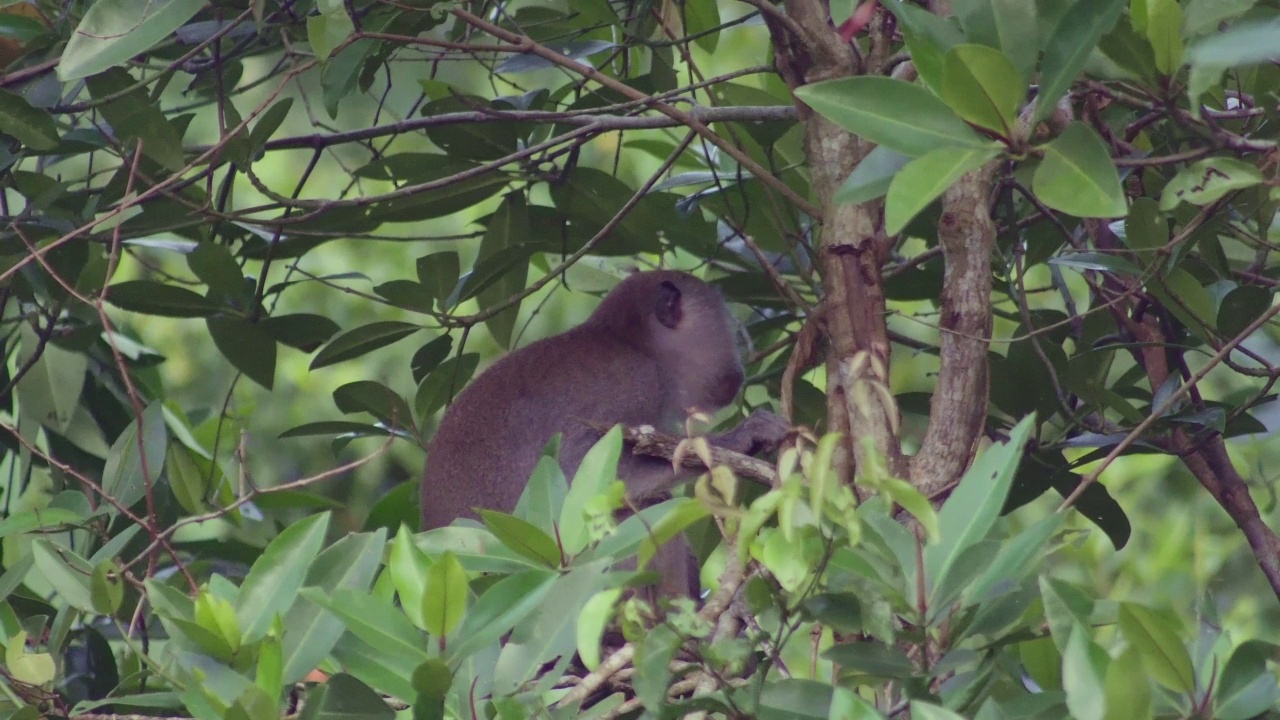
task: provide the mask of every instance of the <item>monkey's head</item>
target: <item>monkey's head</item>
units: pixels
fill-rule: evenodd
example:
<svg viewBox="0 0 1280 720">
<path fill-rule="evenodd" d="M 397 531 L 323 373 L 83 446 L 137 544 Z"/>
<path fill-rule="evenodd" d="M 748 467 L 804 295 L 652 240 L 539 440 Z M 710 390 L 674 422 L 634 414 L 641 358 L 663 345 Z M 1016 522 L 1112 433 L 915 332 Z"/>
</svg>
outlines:
<svg viewBox="0 0 1280 720">
<path fill-rule="evenodd" d="M 737 341 L 737 322 L 730 314 L 718 291 L 690 274 L 676 271 L 661 270 L 636 273 L 623 281 L 607 295 L 589 322 L 605 328 L 619 339 L 653 358 L 674 386 L 675 400 L 683 412 L 693 409 L 710 413 L 733 402 L 741 388 L 744 377 Z"/>
</svg>

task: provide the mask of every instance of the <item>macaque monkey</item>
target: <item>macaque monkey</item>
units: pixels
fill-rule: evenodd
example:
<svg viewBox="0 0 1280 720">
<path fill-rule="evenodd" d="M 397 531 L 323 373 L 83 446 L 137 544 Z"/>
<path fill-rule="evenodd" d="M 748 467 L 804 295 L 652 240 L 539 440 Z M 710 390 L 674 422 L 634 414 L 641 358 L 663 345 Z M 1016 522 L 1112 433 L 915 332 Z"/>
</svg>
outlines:
<svg viewBox="0 0 1280 720">
<path fill-rule="evenodd" d="M 545 445 L 555 433 L 563 433 L 559 461 L 569 480 L 600 434 L 583 421 L 607 424 L 650 425 L 663 431 L 675 431 L 692 411 L 711 413 L 733 402 L 745 379 L 735 340 L 736 325 L 718 292 L 688 273 L 664 270 L 634 273 L 612 290 L 586 322 L 562 334 L 538 341 L 499 360 L 462 391 L 446 412 L 430 444 L 421 491 L 422 530 L 444 526 L 460 517 L 476 517 L 473 508 L 513 511 Z M 713 445 L 747 454 L 776 447 L 787 431 L 787 422 L 772 413 L 758 411 L 730 432 L 708 437 Z M 687 544 L 682 540 L 664 546 L 653 562 L 662 577 L 659 595 L 697 595 L 697 571 Z M 677 476 L 668 460 L 634 455 L 624 449 L 617 472 L 632 497 L 670 486 Z"/>
</svg>

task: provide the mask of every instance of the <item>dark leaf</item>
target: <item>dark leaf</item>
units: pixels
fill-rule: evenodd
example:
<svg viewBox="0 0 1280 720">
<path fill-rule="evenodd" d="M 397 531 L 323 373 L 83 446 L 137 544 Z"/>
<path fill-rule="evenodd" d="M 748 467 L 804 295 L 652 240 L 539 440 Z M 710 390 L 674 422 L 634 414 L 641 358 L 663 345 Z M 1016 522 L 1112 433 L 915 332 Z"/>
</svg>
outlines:
<svg viewBox="0 0 1280 720">
<path fill-rule="evenodd" d="M 420 330 L 421 326 L 397 321 L 380 321 L 352 329 L 335 338 L 316 355 L 309 367 L 313 370 L 355 358 L 398 341 Z"/>
<path fill-rule="evenodd" d="M 273 387 L 277 353 L 276 343 L 263 328 L 242 318 L 226 316 L 214 316 L 206 319 L 207 326 L 214 343 L 235 368 L 243 373 L 250 379 L 269 390 Z"/>
<path fill-rule="evenodd" d="M 121 309 L 144 314 L 171 317 L 207 317 L 223 309 L 201 295 L 184 288 L 147 280 L 135 280 L 113 284 L 107 288 L 107 301 Z"/>
<path fill-rule="evenodd" d="M 265 318 L 260 321 L 261 328 L 279 343 L 310 353 L 339 331 L 338 325 L 327 317 L 309 313 L 296 313 Z"/>
<path fill-rule="evenodd" d="M 382 383 L 367 380 L 349 383 L 338 388 L 333 393 L 334 401 L 340 411 L 348 414 L 360 412 L 368 412 L 391 427 L 403 428 L 412 427 L 413 420 L 406 401 Z"/>
<path fill-rule="evenodd" d="M 187 263 L 194 274 L 211 289 L 216 291 L 229 298 L 238 298 L 244 295 L 245 290 L 243 273 L 230 252 L 222 245 L 209 242 L 198 243 L 187 256 Z"/>
</svg>

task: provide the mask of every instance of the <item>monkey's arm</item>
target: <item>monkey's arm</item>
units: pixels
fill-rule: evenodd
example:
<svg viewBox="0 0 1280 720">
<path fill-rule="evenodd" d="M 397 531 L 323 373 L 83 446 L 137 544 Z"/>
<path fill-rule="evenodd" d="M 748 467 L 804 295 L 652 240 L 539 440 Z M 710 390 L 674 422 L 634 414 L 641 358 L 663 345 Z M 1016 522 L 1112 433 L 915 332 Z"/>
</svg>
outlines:
<svg viewBox="0 0 1280 720">
<path fill-rule="evenodd" d="M 640 504 L 666 495 L 674 484 L 695 476 L 704 469 L 695 453 L 687 453 L 683 459 L 683 471 L 677 473 L 670 463 L 676 448 L 683 438 L 662 433 L 651 428 L 626 427 L 624 437 L 631 452 L 624 452 L 619 465 L 619 475 L 626 480 L 629 495 Z M 781 444 L 789 430 L 789 424 L 782 417 L 767 411 L 756 411 L 731 431 L 709 435 L 713 462 L 731 467 L 738 475 L 769 484 L 776 482 L 774 470 L 769 463 L 754 459 L 750 455 L 773 451 Z M 589 423 L 598 434 L 608 430 L 603 424 Z"/>
<path fill-rule="evenodd" d="M 746 455 L 755 455 L 773 451 L 780 446 L 790 428 L 788 422 L 780 416 L 766 410 L 756 410 L 735 428 L 725 433 L 711 434 L 708 438 L 712 445 Z"/>
</svg>

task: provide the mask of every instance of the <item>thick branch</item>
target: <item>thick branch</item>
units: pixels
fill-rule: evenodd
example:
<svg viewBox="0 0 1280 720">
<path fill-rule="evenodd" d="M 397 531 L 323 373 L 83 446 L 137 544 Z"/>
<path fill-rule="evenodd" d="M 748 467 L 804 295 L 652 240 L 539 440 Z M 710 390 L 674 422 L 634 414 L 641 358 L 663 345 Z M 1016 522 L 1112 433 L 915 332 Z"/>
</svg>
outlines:
<svg viewBox="0 0 1280 720">
<path fill-rule="evenodd" d="M 828 368 L 828 415 L 833 429 L 845 432 L 851 457 L 858 458 L 866 449 L 853 439 L 870 438 L 896 475 L 906 477 L 906 468 L 897 437 L 898 412 L 884 392 L 859 392 L 858 387 L 887 387 L 891 347 L 887 334 L 886 307 L 881 275 L 883 235 L 879 227 L 879 203 L 860 205 L 836 204 L 833 200 L 836 189 L 871 146 L 815 114 L 807 120 L 807 139 L 813 189 L 821 200 L 826 221 L 822 229 L 822 265 L 827 314 L 825 326 L 829 343 Z"/>
<path fill-rule="evenodd" d="M 968 466 L 983 430 L 988 400 L 988 344 L 992 329 L 991 280 L 991 259 L 996 243 L 996 229 L 987 209 L 995 163 L 966 174 L 943 195 L 943 211 L 937 234 L 946 260 L 940 304 L 940 373 L 931 401 L 929 426 L 921 447 L 911 462 L 911 482 L 929 498 L 956 481 Z"/>
<path fill-rule="evenodd" d="M 880 202 L 843 206 L 832 201 L 837 188 L 873 146 L 824 119 L 797 101 L 806 132 L 806 155 L 810 163 L 811 187 L 821 206 L 823 221 L 821 232 L 821 262 L 824 287 L 825 331 L 828 342 L 827 373 L 828 429 L 845 435 L 844 452 L 836 457 L 836 471 L 851 482 L 853 462 L 866 448 L 853 438 L 869 438 L 894 473 L 905 476 L 905 462 L 895 433 L 899 417 L 888 393 L 875 390 L 887 388 L 890 347 L 880 269 L 888 247 L 880 226 Z M 777 22 L 764 15 L 771 32 L 779 72 L 793 89 L 809 82 L 853 75 L 859 71 L 857 53 L 834 31 L 826 4 L 812 0 L 786 0 L 785 9 L 790 22 Z M 875 71 L 878 63 L 872 59 L 867 70 Z"/>
<path fill-rule="evenodd" d="M 1263 521 L 1246 484 L 1231 462 L 1220 434 L 1198 444 L 1192 442 L 1183 429 L 1179 428 L 1172 433 L 1172 451 L 1178 454 L 1188 469 L 1241 529 L 1254 554 L 1259 566 L 1276 596 L 1280 599 L 1280 538 Z M 1188 393 L 1235 348 L 1280 312 L 1280 306 L 1274 306 L 1252 321 L 1174 391 L 1153 407 L 1147 417 L 1125 436 L 1064 501 L 1059 511 L 1070 506 L 1120 454 L 1169 412 L 1175 402 Z M 1146 373 L 1152 393 L 1165 385 L 1171 373 L 1166 351 L 1168 341 L 1153 313 L 1147 312 L 1138 320 L 1114 307 L 1113 312 L 1118 324 L 1134 337 L 1135 342 L 1131 351 Z M 1108 248 L 1116 242 L 1099 220 L 1087 224 L 1098 248 Z M 1107 283 L 1127 290 L 1135 281 L 1108 274 Z"/>
<path fill-rule="evenodd" d="M 662 458 L 670 461 L 675 455 L 677 447 L 685 438 L 660 432 L 648 426 L 636 427 L 623 426 L 623 438 L 634 454 Z M 774 466 L 768 462 L 730 450 L 712 445 L 709 450 L 713 465 L 730 467 L 736 475 L 756 481 L 772 487 L 777 485 L 777 475 Z M 696 453 L 684 453 L 681 457 L 681 466 L 687 469 L 701 471 L 708 469 Z M 610 430 L 612 425 L 590 422 L 585 423 L 602 434 Z M 662 487 L 665 492 L 669 487 Z"/>
</svg>

